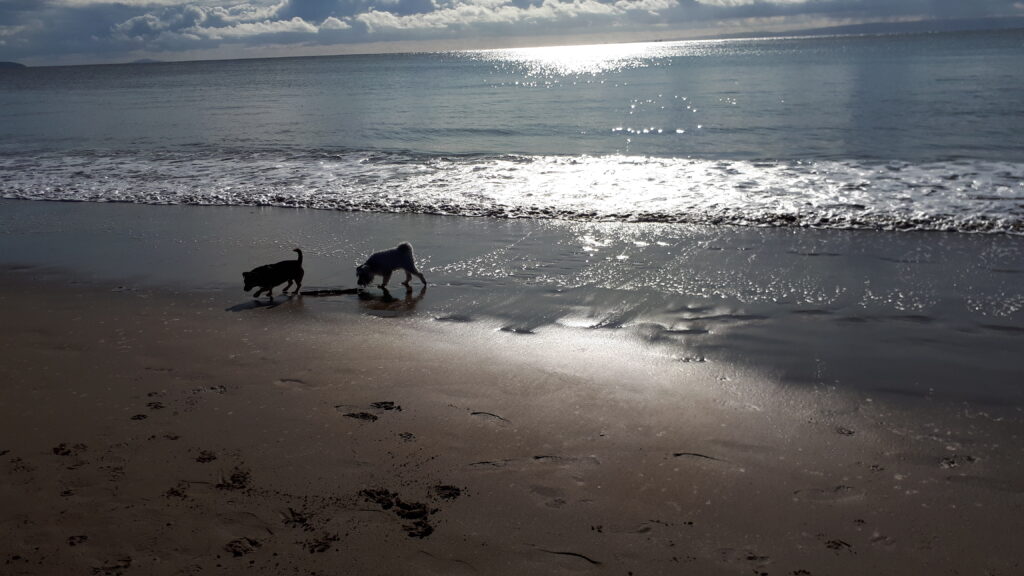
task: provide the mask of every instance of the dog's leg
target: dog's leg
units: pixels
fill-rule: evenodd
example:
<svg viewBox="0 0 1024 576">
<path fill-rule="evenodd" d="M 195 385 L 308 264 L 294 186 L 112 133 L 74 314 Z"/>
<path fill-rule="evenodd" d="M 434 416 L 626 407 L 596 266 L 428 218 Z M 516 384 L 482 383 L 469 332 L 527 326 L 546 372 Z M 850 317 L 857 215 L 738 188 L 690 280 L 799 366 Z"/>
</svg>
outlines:
<svg viewBox="0 0 1024 576">
<path fill-rule="evenodd" d="M 408 267 L 403 268 L 406 275 L 406 280 L 402 283 L 406 286 L 409 286 L 412 276 L 414 275 L 420 279 L 424 286 L 426 285 L 426 281 L 424 277 L 415 266 L 416 265 L 411 263 Z"/>
<path fill-rule="evenodd" d="M 260 288 L 252 295 L 254 299 L 258 299 L 260 295 L 264 290 L 263 288 Z"/>
<path fill-rule="evenodd" d="M 392 274 L 392 271 L 389 271 L 383 274 L 382 284 L 381 282 L 380 287 L 381 289 L 386 288 Z"/>
<path fill-rule="evenodd" d="M 406 270 L 407 276 L 406 282 L 408 283 L 410 279 L 409 276 L 410 272 L 413 276 L 414 275 L 420 279 L 424 286 L 426 285 L 426 281 L 424 276 L 420 272 L 416 266 L 414 262 L 410 261 L 408 267 L 404 269 Z"/>
<path fill-rule="evenodd" d="M 282 293 L 287 294 L 288 290 L 292 285 L 293 282 L 290 278 L 282 291 Z"/>
</svg>

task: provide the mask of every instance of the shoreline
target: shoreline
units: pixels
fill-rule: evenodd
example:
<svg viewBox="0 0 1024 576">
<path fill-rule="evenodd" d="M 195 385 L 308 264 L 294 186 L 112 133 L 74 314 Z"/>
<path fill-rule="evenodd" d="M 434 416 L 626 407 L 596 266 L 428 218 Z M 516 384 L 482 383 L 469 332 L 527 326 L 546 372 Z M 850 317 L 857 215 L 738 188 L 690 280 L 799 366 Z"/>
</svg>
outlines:
<svg viewBox="0 0 1024 576">
<path fill-rule="evenodd" d="M 6 388 L 0 404 L 0 561 L 10 573 L 196 574 L 214 572 L 272 574 L 649 573 L 890 574 L 1018 571 L 1015 535 L 1022 530 L 1024 404 L 1016 384 L 1020 313 L 991 317 L 960 307 L 964 301 L 996 311 L 981 295 L 1006 294 L 1007 286 L 981 275 L 957 297 L 933 273 L 940 255 L 969 253 L 965 247 L 904 242 L 872 248 L 845 236 L 686 229 L 688 241 L 669 245 L 696 281 L 717 276 L 722 294 L 664 295 L 655 288 L 672 285 L 630 270 L 680 269 L 650 247 L 673 239 L 663 228 L 583 227 L 402 218 L 241 212 L 274 231 L 301 231 L 312 273 L 396 235 L 412 239 L 432 283 L 418 301 L 357 296 L 278 298 L 275 306 L 254 306 L 233 281 L 238 265 L 283 241 L 229 236 L 236 215 L 195 209 L 109 211 L 63 211 L 43 210 L 5 229 L 4 246 L 33 246 L 20 265 L 0 261 L 0 300 L 9 314 L 0 373 Z M 822 279 L 860 278 L 862 269 L 880 279 L 897 269 L 908 298 L 866 302 L 847 291 L 830 300 L 772 302 L 779 287 L 749 279 Z M 999 243 L 981 258 L 987 268 L 1002 268 L 1018 243 Z M 928 308 L 901 311 L 894 304 L 932 295 Z M 435 235 L 475 242 L 442 249 Z M 334 228 L 334 238 L 317 246 L 306 241 Z M 502 273 L 487 272 L 483 259 L 500 263 Z M 97 257 L 113 246 L 119 250 L 112 262 Z M 610 283 L 639 277 L 632 289 Z M 818 266 L 839 261 L 827 277 Z M 172 229 L 196 239 L 183 245 Z M 820 282 L 800 294 L 821 294 Z"/>
<path fill-rule="evenodd" d="M 629 345 L 683 362 L 737 364 L 768 377 L 809 385 L 831 383 L 860 392 L 989 404 L 1007 400 L 1024 404 L 1016 355 L 1024 337 L 1024 238 L 875 232 L 486 219 L 269 208 L 78 204 L 0 200 L 0 268 L 45 268 L 83 280 L 134 290 L 155 288 L 224 295 L 223 308 L 242 314 L 261 304 L 241 291 L 241 272 L 260 264 L 294 257 L 291 248 L 302 246 L 306 260 L 305 290 L 350 290 L 355 287 L 354 268 L 371 252 L 410 240 L 431 285 L 425 292 L 415 280 L 410 294 L 395 280 L 388 295 L 373 287 L 356 300 L 328 297 L 314 310 L 326 320 L 347 321 L 354 314 L 481 326 L 529 338 L 545 332 L 605 332 Z M 982 382 L 982 386 L 963 387 L 964 380 Z"/>
</svg>

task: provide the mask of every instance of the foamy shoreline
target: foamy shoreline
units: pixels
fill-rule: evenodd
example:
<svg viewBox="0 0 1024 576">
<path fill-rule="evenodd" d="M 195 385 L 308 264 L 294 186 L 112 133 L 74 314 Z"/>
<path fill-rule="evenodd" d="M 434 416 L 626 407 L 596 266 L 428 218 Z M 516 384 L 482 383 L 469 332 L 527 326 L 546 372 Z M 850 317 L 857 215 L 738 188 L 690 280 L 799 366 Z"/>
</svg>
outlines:
<svg viewBox="0 0 1024 576">
<path fill-rule="evenodd" d="M 1019 204 L 1024 178 L 1024 164 L 1010 161 L 887 162 L 862 160 L 766 161 L 608 155 L 456 155 L 350 150 L 264 150 L 191 147 L 183 150 L 36 153 L 0 155 L 0 198 L 16 199 L 212 206 L 305 208 L 384 213 L 558 219 L 585 222 L 634 222 L 890 231 L 954 231 L 966 233 L 1024 234 L 1024 215 Z"/>
</svg>

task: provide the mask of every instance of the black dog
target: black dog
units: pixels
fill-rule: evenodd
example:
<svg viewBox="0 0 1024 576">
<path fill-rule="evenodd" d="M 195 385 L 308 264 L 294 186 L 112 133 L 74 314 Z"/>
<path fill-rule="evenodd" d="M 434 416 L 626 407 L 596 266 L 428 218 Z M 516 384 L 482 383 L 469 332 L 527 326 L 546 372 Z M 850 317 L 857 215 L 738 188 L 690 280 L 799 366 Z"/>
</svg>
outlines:
<svg viewBox="0 0 1024 576">
<path fill-rule="evenodd" d="M 293 250 L 298 253 L 298 259 L 283 261 L 258 267 L 248 272 L 243 272 L 244 288 L 246 292 L 255 287 L 260 287 L 252 296 L 257 299 L 261 293 L 266 291 L 270 299 L 273 299 L 272 289 L 285 282 L 287 283 L 282 292 L 286 294 L 288 289 L 294 281 L 296 285 L 294 293 L 298 293 L 301 287 L 304 271 L 302 267 L 303 255 L 301 250 L 297 248 Z"/>
</svg>

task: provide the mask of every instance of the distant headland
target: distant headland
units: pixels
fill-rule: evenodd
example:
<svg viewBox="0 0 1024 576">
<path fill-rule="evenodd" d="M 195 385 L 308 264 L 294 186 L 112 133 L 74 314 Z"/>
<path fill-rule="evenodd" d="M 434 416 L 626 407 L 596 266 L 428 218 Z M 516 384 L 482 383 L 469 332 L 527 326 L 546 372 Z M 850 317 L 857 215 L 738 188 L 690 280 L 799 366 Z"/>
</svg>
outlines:
<svg viewBox="0 0 1024 576">
<path fill-rule="evenodd" d="M 0 61 L 0 69 L 15 69 L 26 68 L 27 66 L 23 64 L 15 62 L 4 61 Z"/>
</svg>

